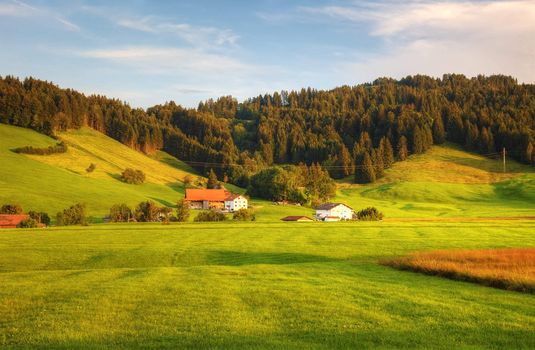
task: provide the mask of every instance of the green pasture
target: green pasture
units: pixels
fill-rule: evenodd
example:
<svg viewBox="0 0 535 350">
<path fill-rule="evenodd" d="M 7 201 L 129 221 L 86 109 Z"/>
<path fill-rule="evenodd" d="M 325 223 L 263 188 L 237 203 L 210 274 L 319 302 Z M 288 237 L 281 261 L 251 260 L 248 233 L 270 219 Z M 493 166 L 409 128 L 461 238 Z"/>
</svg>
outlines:
<svg viewBox="0 0 535 350">
<path fill-rule="evenodd" d="M 387 268 L 376 263 L 381 259 L 421 250 L 473 248 L 520 247 L 535 245 L 535 224 L 532 220 L 440 223 L 237 223 L 233 222 L 202 224 L 103 224 L 86 227 L 3 230 L 0 235 L 0 347 L 14 349 L 22 348 L 97 349 L 121 348 L 302 349 L 423 348 L 446 349 L 531 349 L 535 347 L 535 296 Z"/>
</svg>

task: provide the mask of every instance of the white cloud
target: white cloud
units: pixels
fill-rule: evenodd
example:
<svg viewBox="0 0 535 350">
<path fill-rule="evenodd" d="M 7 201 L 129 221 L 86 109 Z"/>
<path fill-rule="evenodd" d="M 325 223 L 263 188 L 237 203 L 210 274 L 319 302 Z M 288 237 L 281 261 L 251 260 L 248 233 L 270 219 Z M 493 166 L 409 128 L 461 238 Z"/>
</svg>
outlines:
<svg viewBox="0 0 535 350">
<path fill-rule="evenodd" d="M 390 76 L 399 77 L 411 74 L 422 73 L 438 76 L 449 72 L 462 73 L 471 76 L 478 74 L 510 74 L 526 82 L 535 82 L 535 1 L 522 1 L 487 1 L 469 2 L 442 1 L 436 2 L 428 1 L 365 3 L 345 7 L 335 6 L 300 8 L 301 12 L 328 20 L 346 21 L 370 26 L 369 34 L 382 41 L 382 50 L 374 54 L 347 59 L 335 69 L 341 74 L 353 73 L 353 77 L 369 80 L 379 76 Z"/>
<path fill-rule="evenodd" d="M 159 72 L 163 73 L 182 72 L 191 72 L 212 74 L 230 72 L 241 72 L 254 70 L 254 67 L 233 58 L 224 55 L 204 52 L 203 50 L 192 48 L 153 47 L 145 46 L 139 46 L 137 47 L 129 47 L 114 49 L 99 49 L 80 52 L 79 54 L 86 57 L 109 60 L 117 63 L 130 65 L 146 72 Z"/>
<path fill-rule="evenodd" d="M 28 4 L 22 1 L 18 0 L 11 0 L 10 2 L 0 3 L 0 16 L 17 17 L 26 17 L 43 18 L 47 19 L 52 20 L 60 24 L 68 30 L 75 31 L 79 31 L 80 29 L 77 25 L 69 21 L 63 17 L 56 11 L 50 9 L 44 8 L 39 8 Z"/>
<path fill-rule="evenodd" d="M 117 21 L 117 25 L 127 28 L 152 33 L 169 33 L 177 36 L 189 43 L 198 46 L 222 45 L 227 44 L 234 45 L 239 37 L 231 29 L 222 29 L 213 27 L 197 26 L 185 23 L 178 23 L 168 22 L 152 16 L 148 16 L 140 18 L 122 18 Z"/>
</svg>

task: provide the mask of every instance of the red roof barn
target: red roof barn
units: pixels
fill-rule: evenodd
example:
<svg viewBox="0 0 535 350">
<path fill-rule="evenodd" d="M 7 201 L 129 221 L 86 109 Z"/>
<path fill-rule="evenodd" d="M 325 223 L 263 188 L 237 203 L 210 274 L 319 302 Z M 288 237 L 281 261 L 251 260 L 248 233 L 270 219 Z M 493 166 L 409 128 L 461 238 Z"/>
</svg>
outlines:
<svg viewBox="0 0 535 350">
<path fill-rule="evenodd" d="M 22 221 L 29 219 L 29 215 L 23 214 L 0 214 L 0 228 L 16 228 L 18 224 Z"/>
</svg>

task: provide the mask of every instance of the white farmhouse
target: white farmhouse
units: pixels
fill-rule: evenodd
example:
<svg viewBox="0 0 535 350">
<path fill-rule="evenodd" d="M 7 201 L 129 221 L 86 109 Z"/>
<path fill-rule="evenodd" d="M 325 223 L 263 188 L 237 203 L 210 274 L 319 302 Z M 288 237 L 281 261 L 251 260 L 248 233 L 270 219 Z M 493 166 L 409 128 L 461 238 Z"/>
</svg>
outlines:
<svg viewBox="0 0 535 350">
<path fill-rule="evenodd" d="M 225 210 L 232 212 L 242 209 L 247 209 L 248 207 L 248 202 L 247 198 L 241 195 L 237 194 L 233 194 L 225 198 L 224 202 Z"/>
<path fill-rule="evenodd" d="M 350 220 L 353 216 L 353 209 L 344 204 L 340 203 L 326 203 L 321 205 L 316 208 L 315 218 L 319 220 L 328 221 Z"/>
</svg>

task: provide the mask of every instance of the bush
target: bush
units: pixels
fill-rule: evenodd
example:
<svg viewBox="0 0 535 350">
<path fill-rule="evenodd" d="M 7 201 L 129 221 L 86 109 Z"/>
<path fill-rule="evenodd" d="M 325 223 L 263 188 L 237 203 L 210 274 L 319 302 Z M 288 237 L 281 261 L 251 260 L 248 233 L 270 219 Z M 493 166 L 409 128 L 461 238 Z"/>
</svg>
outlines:
<svg viewBox="0 0 535 350">
<path fill-rule="evenodd" d="M 254 221 L 256 220 L 256 216 L 253 210 L 249 209 L 240 209 L 233 214 L 233 220 L 244 221 Z"/>
<path fill-rule="evenodd" d="M 29 219 L 21 221 L 17 226 L 17 228 L 34 228 L 38 227 L 38 223 L 37 220 L 30 218 Z"/>
<path fill-rule="evenodd" d="M 93 163 L 92 162 L 86 170 L 87 173 L 92 173 L 96 168 L 96 164 Z"/>
<path fill-rule="evenodd" d="M 131 168 L 127 168 L 122 172 L 121 176 L 121 180 L 129 184 L 141 184 L 145 182 L 145 174 L 140 170 L 136 170 Z"/>
<path fill-rule="evenodd" d="M 51 221 L 50 217 L 46 212 L 42 212 L 30 211 L 28 214 L 30 217 L 39 223 L 49 226 Z"/>
<path fill-rule="evenodd" d="M 226 215 L 218 211 L 212 210 L 209 211 L 200 212 L 194 219 L 195 222 L 208 222 L 223 221 L 227 220 Z"/>
<path fill-rule="evenodd" d="M 22 214 L 23 211 L 21 206 L 18 204 L 4 204 L 0 209 L 0 214 Z"/>
<path fill-rule="evenodd" d="M 377 209 L 378 208 L 372 207 L 368 207 L 356 213 L 356 216 L 358 220 L 365 221 L 379 221 L 383 219 L 384 214 Z"/>
<path fill-rule="evenodd" d="M 125 204 L 121 204 L 117 204 L 113 205 L 110 209 L 110 220 L 113 222 L 127 222 L 133 217 L 131 209 Z"/>
<path fill-rule="evenodd" d="M 87 225 L 86 214 L 86 209 L 85 204 L 78 203 L 74 205 L 69 208 L 63 210 L 63 212 L 59 212 L 56 217 L 57 221 L 56 224 L 59 226 L 66 225 L 64 226 L 71 225 Z"/>
<path fill-rule="evenodd" d="M 177 221 L 181 222 L 185 222 L 189 219 L 190 213 L 190 207 L 189 202 L 184 199 L 180 199 L 177 204 L 177 211 L 176 209 L 177 218 L 176 216 Z"/>
<path fill-rule="evenodd" d="M 67 152 L 67 146 L 64 142 L 60 142 L 54 146 L 50 146 L 46 148 L 38 148 L 31 146 L 26 146 L 19 148 L 12 150 L 16 153 L 32 154 L 39 155 L 48 155 L 58 153 L 63 153 Z"/>
<path fill-rule="evenodd" d="M 137 221 L 142 222 L 153 222 L 158 221 L 160 212 L 160 208 L 152 201 L 146 201 L 138 204 L 135 210 L 134 215 Z"/>
</svg>

